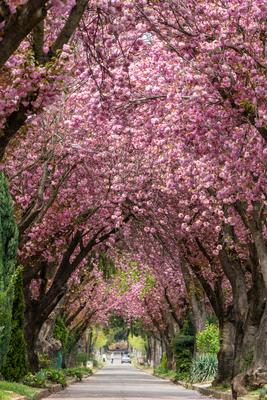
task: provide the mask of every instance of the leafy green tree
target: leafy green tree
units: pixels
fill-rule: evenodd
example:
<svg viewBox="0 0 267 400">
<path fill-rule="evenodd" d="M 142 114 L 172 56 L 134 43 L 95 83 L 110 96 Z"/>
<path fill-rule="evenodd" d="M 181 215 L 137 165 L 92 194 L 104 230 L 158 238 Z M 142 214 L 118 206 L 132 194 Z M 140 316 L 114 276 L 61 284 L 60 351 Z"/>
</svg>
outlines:
<svg viewBox="0 0 267 400">
<path fill-rule="evenodd" d="M 217 325 L 213 324 L 206 324 L 206 326 L 204 330 L 197 333 L 196 342 L 197 346 L 197 350 L 201 353 L 207 354 L 208 353 L 213 354 L 217 354 L 218 353 L 220 349 L 219 336 L 219 329 Z"/>
<path fill-rule="evenodd" d="M 16 265 L 16 257 L 18 245 L 18 229 L 14 217 L 12 200 L 9 191 L 7 180 L 3 172 L 0 172 L 0 367 L 3 365 L 8 349 L 11 332 L 11 328 L 12 308 L 14 292 L 14 276 Z"/>
<path fill-rule="evenodd" d="M 79 329 L 77 330 L 73 330 L 69 329 L 63 316 L 58 316 L 56 319 L 54 329 L 54 337 L 60 341 L 62 346 L 61 350 L 62 352 L 62 368 L 66 368 L 67 367 L 70 360 L 71 354 L 72 354 L 76 353 L 78 345 L 79 337 L 80 339 Z"/>
<path fill-rule="evenodd" d="M 13 381 L 18 381 L 22 378 L 27 374 L 27 357 L 26 344 L 24 336 L 24 317 L 25 307 L 23 287 L 23 283 L 22 268 L 18 268 L 15 275 L 14 284 L 14 297 L 12 311 L 11 334 L 8 350 L 7 354 L 5 358 L 4 364 L 1 369 L 1 373 L 6 380 Z"/>
<path fill-rule="evenodd" d="M 128 337 L 128 341 L 132 348 L 143 353 L 144 355 L 145 351 L 145 345 L 146 345 L 145 341 L 141 336 L 129 335 Z"/>
<path fill-rule="evenodd" d="M 95 344 L 95 348 L 99 349 L 105 347 L 108 341 L 108 339 L 107 337 L 102 329 L 98 330 L 94 329 L 93 334 L 93 340 Z"/>
</svg>

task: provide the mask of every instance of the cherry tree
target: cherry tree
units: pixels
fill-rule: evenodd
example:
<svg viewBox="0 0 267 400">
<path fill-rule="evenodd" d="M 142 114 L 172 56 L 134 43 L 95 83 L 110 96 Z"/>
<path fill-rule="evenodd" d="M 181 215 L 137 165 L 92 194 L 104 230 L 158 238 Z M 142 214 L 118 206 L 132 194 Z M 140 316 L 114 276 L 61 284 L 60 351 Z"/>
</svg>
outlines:
<svg viewBox="0 0 267 400">
<path fill-rule="evenodd" d="M 103 0 L 95 3 L 87 12 L 73 41 L 73 47 L 62 44 L 60 58 L 36 65 L 32 58 L 25 63 L 32 45 L 25 41 L 7 63 L 1 84 L 6 93 L 2 104 L 4 149 L 12 136 L 27 120 L 27 129 L 21 131 L 21 140 L 8 149 L 6 169 L 11 180 L 12 194 L 16 200 L 20 232 L 20 258 L 25 267 L 25 286 L 36 290 L 38 314 L 45 319 L 63 296 L 68 280 L 104 246 L 125 252 L 139 263 L 140 268 L 150 268 L 159 283 L 158 291 L 162 304 L 162 326 L 167 324 L 165 317 L 172 314 L 169 302 L 179 309 L 176 301 L 184 297 L 186 288 L 192 309 L 204 316 L 207 298 L 219 321 L 222 344 L 219 356 L 219 381 L 228 381 L 234 377 L 235 390 L 241 393 L 245 382 L 260 383 L 266 380 L 266 361 L 262 358 L 266 320 L 265 298 L 267 282 L 266 211 L 266 33 L 266 6 L 263 0 L 207 1 L 198 2 L 174 0 L 166 2 L 138 0 L 126 2 L 114 1 L 109 3 Z M 48 56 L 62 27 L 50 9 L 46 26 L 52 29 L 44 42 Z M 201 285 L 203 294 L 200 300 L 189 296 L 191 285 Z M 244 361 L 251 349 L 253 357 L 251 368 L 243 373 Z M 53 102 L 54 106 L 38 116 L 30 116 Z M 76 7 L 68 1 L 63 8 L 67 14 Z M 15 128 L 6 136 L 5 129 L 10 128 L 9 116 Z M 26 166 L 24 154 L 33 147 Z M 23 105 L 22 117 L 17 121 L 15 117 Z M 19 80 L 10 82 L 9 77 L 17 75 Z M 166 279 L 161 280 L 161 271 L 166 271 Z M 31 310 L 34 303 L 31 298 L 28 303 Z M 201 325 L 201 317 L 194 325 Z"/>
</svg>

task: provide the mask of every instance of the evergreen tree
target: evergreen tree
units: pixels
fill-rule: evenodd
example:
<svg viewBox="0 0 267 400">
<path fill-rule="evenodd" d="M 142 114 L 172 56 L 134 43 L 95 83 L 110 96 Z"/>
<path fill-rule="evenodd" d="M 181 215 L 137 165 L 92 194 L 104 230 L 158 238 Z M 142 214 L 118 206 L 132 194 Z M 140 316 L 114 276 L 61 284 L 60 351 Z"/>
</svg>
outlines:
<svg viewBox="0 0 267 400">
<path fill-rule="evenodd" d="M 18 229 L 14 217 L 12 200 L 10 195 L 7 181 L 3 172 L 0 172 L 0 368 L 3 364 L 7 353 L 11 330 L 11 325 L 12 309 L 14 290 L 13 283 L 14 285 L 14 276 L 16 265 L 16 258 L 18 243 Z"/>
<path fill-rule="evenodd" d="M 23 283 L 22 268 L 18 268 L 16 272 L 14 287 L 14 296 L 12 312 L 11 335 L 7 354 L 5 360 L 4 364 L 1 370 L 1 373 L 6 380 L 13 381 L 18 381 L 26 375 L 27 371 L 26 343 L 24 336 L 24 314 L 25 308 L 23 288 Z"/>
</svg>

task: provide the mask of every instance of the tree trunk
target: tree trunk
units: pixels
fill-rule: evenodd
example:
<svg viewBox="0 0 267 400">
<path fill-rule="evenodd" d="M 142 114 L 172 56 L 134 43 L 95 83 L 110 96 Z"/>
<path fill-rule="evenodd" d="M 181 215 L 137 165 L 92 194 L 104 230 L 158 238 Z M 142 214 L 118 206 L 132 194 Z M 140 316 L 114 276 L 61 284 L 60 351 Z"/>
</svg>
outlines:
<svg viewBox="0 0 267 400">
<path fill-rule="evenodd" d="M 233 323 L 226 319 L 220 323 L 220 350 L 218 354 L 218 372 L 215 380 L 213 385 L 224 384 L 228 384 L 232 381 L 234 354 L 235 332 L 235 328 Z"/>
<path fill-rule="evenodd" d="M 267 306 L 265 305 L 264 313 L 263 314 L 257 331 L 254 326 L 254 336 L 251 334 L 249 343 L 243 343 L 243 348 L 247 348 L 247 356 L 244 354 L 242 354 L 242 358 L 247 362 L 247 368 L 242 371 L 234 377 L 233 384 L 234 389 L 240 396 L 247 393 L 246 387 L 258 388 L 264 386 L 267 381 L 267 339 L 266 341 L 267 333 Z"/>
<path fill-rule="evenodd" d="M 185 285 L 188 297 L 191 307 L 192 311 L 194 328 L 196 333 L 204 329 L 207 317 L 205 297 L 205 292 L 200 282 L 191 274 L 186 262 L 184 260 L 181 264 L 182 272 Z"/>
<path fill-rule="evenodd" d="M 29 366 L 30 371 L 34 373 L 38 371 L 39 367 L 39 364 L 37 352 L 37 342 L 39 334 L 43 324 L 42 320 L 40 318 L 39 307 L 39 303 L 33 299 L 32 300 L 30 288 L 27 285 L 24 289 L 25 305 L 26 305 L 25 310 L 25 338 L 27 345 L 28 358 Z"/>
<path fill-rule="evenodd" d="M 169 343 L 165 343 L 165 348 L 167 359 L 167 369 L 171 370 L 172 368 L 173 370 L 174 362 L 174 354 L 172 348 L 172 347 Z"/>
<path fill-rule="evenodd" d="M 149 365 L 151 365 L 152 357 L 152 341 L 150 335 L 147 340 L 147 344 L 146 355 L 145 362 Z"/>
<path fill-rule="evenodd" d="M 63 351 L 62 354 L 62 366 L 61 364 L 62 368 L 62 369 L 66 369 L 67 367 L 66 358 L 65 351 Z"/>
<path fill-rule="evenodd" d="M 242 395 L 246 393 L 246 385 L 253 385 L 257 386 L 256 382 L 258 378 L 254 378 L 259 374 L 256 371 L 264 366 L 266 354 L 264 354 L 266 335 L 266 294 L 265 285 L 259 264 L 255 245 L 252 244 L 250 250 L 251 267 L 252 277 L 252 286 L 248 293 L 249 306 L 247 315 L 242 327 L 242 331 L 236 341 L 235 362 L 233 385 L 233 389 L 237 395 Z"/>
<path fill-rule="evenodd" d="M 255 342 L 256 346 L 254 358 L 251 370 L 249 376 L 249 384 L 258 387 L 266 384 L 267 380 L 267 342 L 266 337 L 267 339 L 267 306 L 266 304 L 262 319 L 257 333 Z"/>
<path fill-rule="evenodd" d="M 153 348 L 152 346 L 153 354 L 153 368 L 157 368 L 159 365 L 161 360 L 162 354 L 162 346 L 161 341 L 154 337 L 153 340 Z"/>
<path fill-rule="evenodd" d="M 25 322 L 26 320 L 25 329 L 25 339 L 27 344 L 27 348 L 29 367 L 30 371 L 33 373 L 37 372 L 39 368 L 39 364 L 38 357 L 36 351 L 36 346 L 39 332 L 40 332 L 41 327 L 37 322 L 35 317 L 36 313 L 36 309 L 32 306 L 30 310 L 27 306 L 25 314 Z"/>
<path fill-rule="evenodd" d="M 193 322 L 194 328 L 196 333 L 203 330 L 205 328 L 205 324 L 207 320 L 206 304 L 205 300 L 205 296 L 203 292 L 198 293 L 194 291 L 194 292 L 191 293 L 190 300 L 192 310 Z"/>
</svg>

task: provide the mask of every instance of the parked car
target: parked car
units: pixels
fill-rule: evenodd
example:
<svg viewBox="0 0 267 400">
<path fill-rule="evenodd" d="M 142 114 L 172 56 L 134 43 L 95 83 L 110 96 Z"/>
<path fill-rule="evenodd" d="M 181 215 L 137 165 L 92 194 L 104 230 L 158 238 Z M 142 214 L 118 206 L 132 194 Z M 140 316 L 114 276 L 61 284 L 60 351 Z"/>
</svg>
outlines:
<svg viewBox="0 0 267 400">
<path fill-rule="evenodd" d="M 131 359 L 128 355 L 124 354 L 121 359 L 121 363 L 123 364 L 124 363 L 131 363 Z"/>
</svg>

